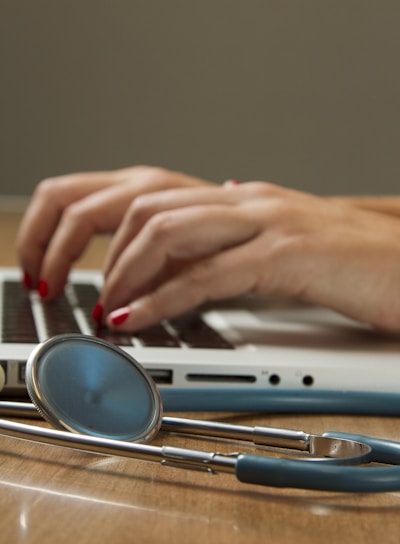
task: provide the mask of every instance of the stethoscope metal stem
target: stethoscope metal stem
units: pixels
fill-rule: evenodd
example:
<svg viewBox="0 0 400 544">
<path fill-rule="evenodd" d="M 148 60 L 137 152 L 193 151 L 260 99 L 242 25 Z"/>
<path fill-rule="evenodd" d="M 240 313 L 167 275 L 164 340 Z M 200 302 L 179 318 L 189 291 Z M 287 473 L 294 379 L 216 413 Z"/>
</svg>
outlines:
<svg viewBox="0 0 400 544">
<path fill-rule="evenodd" d="M 65 447 L 75 450 L 103 455 L 124 457 L 132 459 L 154 462 L 159 462 L 164 465 L 187 469 L 191 468 L 200 469 L 212 473 L 222 472 L 235 473 L 237 454 L 222 454 L 165 446 L 161 447 L 103 438 L 50 429 L 11 421 L 0 418 L 0 431 L 2 435 L 49 445 Z"/>
<path fill-rule="evenodd" d="M 36 407 L 33 403 L 26 402 L 6 401 L 0 401 L 0 415 L 5 417 L 28 418 L 41 419 L 41 416 L 38 411 Z"/>
<path fill-rule="evenodd" d="M 169 417 L 163 416 L 161 430 L 172 433 L 211 437 L 230 440 L 247 441 L 258 446 L 263 446 L 276 449 L 291 450 L 306 452 L 315 458 L 320 458 L 325 461 L 330 459 L 347 464 L 360 463 L 366 461 L 370 452 L 370 447 L 363 443 L 347 438 L 332 437 L 309 434 L 301 431 L 263 426 L 257 426 L 253 427 L 226 423 Z M 0 401 L 0 414 L 10 417 L 41 417 L 33 403 L 27 403 Z M 73 432 L 72 436 L 82 436 Z M 32 427 L 27 425 L 28 433 Z M 114 445 L 120 442 L 114 440 Z"/>
<path fill-rule="evenodd" d="M 311 435 L 304 432 L 270 427 L 254 427 L 215 422 L 169 417 L 163 416 L 161 430 L 180 434 L 184 433 L 202 436 L 211 436 L 228 439 L 249 441 L 256 445 L 261 445 L 273 447 L 293 449 L 301 451 L 309 451 L 309 447 Z"/>
<path fill-rule="evenodd" d="M 365 461 L 370 453 L 370 448 L 363 443 L 348 439 L 341 439 L 337 437 L 330 437 L 305 433 L 301 431 L 278 428 L 259 426 L 255 427 L 181 418 L 163 417 L 161 430 L 181 434 L 195 435 L 222 438 L 234 440 L 249 441 L 255 445 L 288 450 L 293 450 L 306 452 L 313 456 L 326 460 L 333 457 L 337 463 L 341 458 L 346 464 L 359 463 Z"/>
</svg>

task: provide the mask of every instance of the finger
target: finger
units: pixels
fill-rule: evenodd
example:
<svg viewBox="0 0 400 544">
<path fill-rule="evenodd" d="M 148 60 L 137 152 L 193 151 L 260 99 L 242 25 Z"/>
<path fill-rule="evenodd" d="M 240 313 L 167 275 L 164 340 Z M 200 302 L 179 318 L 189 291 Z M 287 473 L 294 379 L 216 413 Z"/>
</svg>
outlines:
<svg viewBox="0 0 400 544">
<path fill-rule="evenodd" d="M 75 174 L 46 180 L 40 183 L 35 191 L 34 195 L 21 223 L 17 237 L 16 244 L 17 251 L 21 265 L 30 279 L 32 286 L 37 286 L 42 261 L 48 244 L 57 226 L 63 211 L 72 203 L 78 201 L 87 195 L 101 189 L 110 183 L 111 174 L 106 172 L 96 172 L 94 173 Z"/>
<path fill-rule="evenodd" d="M 106 313 L 130 302 L 140 293 L 145 292 L 162 272 L 171 260 L 192 260 L 211 255 L 228 247 L 239 244 L 255 236 L 260 228 L 252 215 L 246 214 L 242 209 L 229 206 L 216 205 L 211 207 L 207 206 L 196 206 L 164 212 L 156 215 L 145 225 L 136 238 L 132 241 L 121 255 L 106 280 L 101 297 L 101 302 Z"/>
<path fill-rule="evenodd" d="M 165 319 L 169 319 L 194 309 L 207 301 L 229 298 L 251 292 L 256 281 L 256 267 L 251 265 L 254 254 L 254 250 L 251 243 L 243 244 L 214 255 L 184 269 L 181 274 L 171 278 L 153 291 L 139 298 L 130 304 L 117 309 L 110 313 L 106 319 L 107 326 L 114 329 L 130 331 L 139 330 L 160 322 Z"/>
<path fill-rule="evenodd" d="M 116 229 L 128 205 L 127 189 L 124 184 L 111 186 L 96 192 L 70 205 L 63 213 L 47 247 L 40 271 L 40 295 L 48 299 L 52 299 L 58 296 L 62 291 L 73 263 L 81 256 L 94 234 L 111 232 Z"/>
<path fill-rule="evenodd" d="M 197 205 L 235 204 L 240 203 L 243 199 L 243 194 L 238 193 L 234 194 L 225 190 L 220 187 L 198 187 L 200 188 L 178 189 L 172 189 L 153 193 L 142 196 L 134 200 L 127 212 L 110 245 L 106 258 L 103 271 L 106 278 L 110 271 L 123 251 L 144 225 L 152 216 L 163 211 Z"/>
</svg>

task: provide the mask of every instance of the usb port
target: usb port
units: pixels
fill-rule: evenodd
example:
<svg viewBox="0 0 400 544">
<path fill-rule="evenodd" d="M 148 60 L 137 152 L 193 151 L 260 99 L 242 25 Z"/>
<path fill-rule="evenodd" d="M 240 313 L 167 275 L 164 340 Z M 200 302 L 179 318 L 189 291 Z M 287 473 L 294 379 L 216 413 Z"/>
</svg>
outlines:
<svg viewBox="0 0 400 544">
<path fill-rule="evenodd" d="M 173 373 L 171 370 L 155 369 L 147 369 L 147 371 L 150 375 L 156 384 L 162 385 L 167 384 L 172 384 L 173 382 Z"/>
<path fill-rule="evenodd" d="M 2 370 L 4 374 L 4 383 L 7 383 L 7 361 L 1 360 L 0 363 L 0 371 Z"/>
<path fill-rule="evenodd" d="M 19 383 L 24 384 L 25 382 L 25 377 L 26 363 L 24 362 L 18 364 L 18 379 Z"/>
</svg>

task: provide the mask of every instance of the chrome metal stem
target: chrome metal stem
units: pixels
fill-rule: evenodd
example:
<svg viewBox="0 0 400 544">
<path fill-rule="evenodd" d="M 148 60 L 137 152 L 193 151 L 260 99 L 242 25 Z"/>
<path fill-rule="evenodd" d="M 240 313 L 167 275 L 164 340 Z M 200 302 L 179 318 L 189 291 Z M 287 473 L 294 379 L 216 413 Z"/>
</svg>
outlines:
<svg viewBox="0 0 400 544">
<path fill-rule="evenodd" d="M 0 401 L 0 412 L 1 416 L 12 417 L 25 418 L 23 417 L 30 418 L 41 419 L 41 416 L 33 403 L 24 402 L 6 401 Z"/>
<path fill-rule="evenodd" d="M 164 465 L 187 469 L 188 468 L 198 469 L 213 473 L 222 472 L 235 473 L 236 459 L 236 454 L 228 455 L 165 446 L 159 447 L 122 441 L 77 434 L 65 431 L 61 431 L 0 419 L 0 434 L 16 438 L 50 445 L 66 447 L 72 449 L 102 455 L 124 457 L 139 460 L 154 462 L 160 462 Z"/>
<path fill-rule="evenodd" d="M 301 431 L 296 431 L 270 427 L 257 426 L 255 427 L 189 419 L 168 417 L 163 417 L 161 430 L 170 432 L 183 433 L 204 436 L 211 436 L 220 438 L 249 441 L 256 445 L 261 445 L 279 448 L 292 449 L 303 451 L 309 451 L 311 435 Z"/>
<path fill-rule="evenodd" d="M 163 417 L 162 430 L 181 434 L 247 441 L 256 444 L 281 449 L 308 452 L 313 458 L 332 459 L 345 463 L 359 463 L 369 459 L 370 447 L 356 441 L 310 434 L 304 432 L 270 427 L 257 426 L 255 427 L 181 418 Z M 107 439 L 63 431 L 58 431 L 16 423 L 0 419 L 0 430 L 3 434 L 29 440 L 36 440 L 43 443 L 58 445 L 85 451 L 107 455 L 117 455 L 156 462 L 160 461 L 166 465 L 183 465 L 187 468 L 201 467 L 201 469 L 234 472 L 231 465 L 235 455 L 223 455 L 193 450 L 166 447 L 161 448 L 124 441 Z M 40 417 L 33 404 L 25 403 L 0 401 L 0 414 L 14 417 Z M 174 452 L 176 459 L 172 460 L 169 452 Z"/>
<path fill-rule="evenodd" d="M 177 418 L 163 417 L 161 429 L 165 431 L 198 436 L 209 436 L 237 440 L 246 440 L 256 445 L 266 446 L 279 449 L 300 451 L 309 453 L 314 459 L 327 460 L 331 459 L 347 464 L 354 464 L 367 461 L 371 451 L 370 447 L 366 444 L 351 440 L 331 439 L 318 435 L 310 434 L 300 431 L 269 427 L 257 426 L 253 427 L 215 422 Z"/>
</svg>

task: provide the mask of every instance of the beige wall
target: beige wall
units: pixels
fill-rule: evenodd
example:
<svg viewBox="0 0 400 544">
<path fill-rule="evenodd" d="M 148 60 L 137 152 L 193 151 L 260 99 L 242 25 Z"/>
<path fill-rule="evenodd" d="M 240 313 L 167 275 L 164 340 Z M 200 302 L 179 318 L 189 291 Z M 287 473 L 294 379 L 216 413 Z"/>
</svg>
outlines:
<svg viewBox="0 0 400 544">
<path fill-rule="evenodd" d="M 1 195 L 29 195 L 40 178 L 71 171 L 112 168 L 138 163 L 164 165 L 219 181 L 229 177 L 269 180 L 322 194 L 343 193 L 398 193 L 400 125 L 400 1 L 392 0 L 0 0 L 1 119 L 0 124 L 1 162 Z"/>
</svg>

